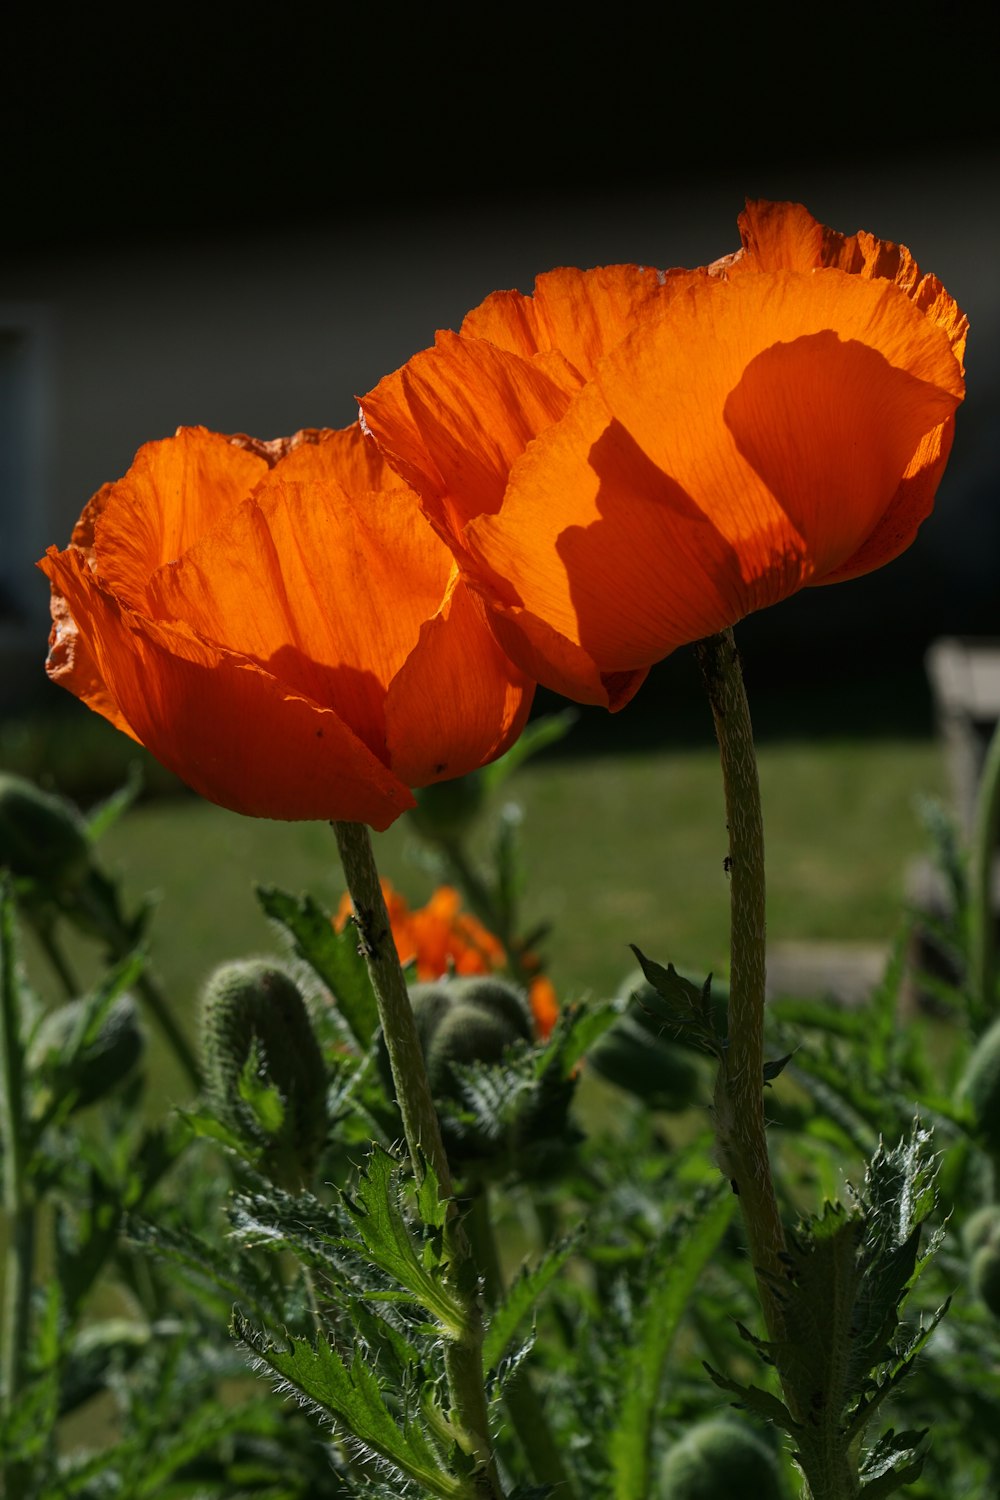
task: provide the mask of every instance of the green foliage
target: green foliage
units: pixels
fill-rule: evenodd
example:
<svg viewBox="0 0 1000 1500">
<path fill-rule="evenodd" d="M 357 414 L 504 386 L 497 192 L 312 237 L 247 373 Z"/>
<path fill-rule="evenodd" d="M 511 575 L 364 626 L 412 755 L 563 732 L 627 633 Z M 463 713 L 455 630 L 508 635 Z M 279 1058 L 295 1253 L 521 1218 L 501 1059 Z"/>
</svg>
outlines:
<svg viewBox="0 0 1000 1500">
<path fill-rule="evenodd" d="M 260 886 L 256 892 L 264 913 L 291 936 L 296 953 L 307 963 L 326 986 L 357 1045 L 364 1051 L 370 1045 L 378 1025 L 377 1003 L 353 927 L 350 923 L 340 932 L 335 931 L 329 916 L 308 896 L 297 899 L 273 887 Z"/>
</svg>

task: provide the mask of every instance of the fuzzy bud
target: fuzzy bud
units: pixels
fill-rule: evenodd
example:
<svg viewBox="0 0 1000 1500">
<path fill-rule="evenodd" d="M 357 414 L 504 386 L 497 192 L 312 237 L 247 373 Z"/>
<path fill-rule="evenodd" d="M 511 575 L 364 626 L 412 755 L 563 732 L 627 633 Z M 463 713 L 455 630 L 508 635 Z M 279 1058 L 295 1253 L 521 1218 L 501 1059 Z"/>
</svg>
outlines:
<svg viewBox="0 0 1000 1500">
<path fill-rule="evenodd" d="M 990 1150 L 1000 1151 L 1000 1018 L 986 1030 L 969 1059 L 958 1087 L 958 1101 L 969 1106 L 974 1128 L 983 1144 Z"/>
<path fill-rule="evenodd" d="M 265 960 L 249 960 L 225 964 L 212 973 L 202 996 L 201 1027 L 207 1092 L 221 1119 L 252 1151 L 260 1151 L 261 1167 L 278 1185 L 295 1189 L 310 1179 L 327 1136 L 326 1073 L 323 1058 L 301 992 L 289 976 L 280 968 Z"/>
<path fill-rule="evenodd" d="M 700 1077 L 697 1067 L 681 1049 L 665 1038 L 653 1036 L 630 1015 L 622 1017 L 600 1038 L 587 1055 L 588 1065 L 609 1082 L 631 1093 L 654 1109 L 681 1111 L 690 1106 L 698 1096 Z"/>
<path fill-rule="evenodd" d="M 667 1452 L 661 1467 L 659 1494 L 666 1500 L 731 1500 L 735 1496 L 752 1496 L 754 1500 L 785 1500 L 776 1456 L 762 1439 L 749 1429 L 729 1419 L 711 1419 L 695 1426 Z"/>
<path fill-rule="evenodd" d="M 15 876 L 26 877 L 45 887 L 54 895 L 79 889 L 91 868 L 91 844 L 84 822 L 76 808 L 63 798 L 44 792 L 27 779 L 0 771 L 0 868 L 7 867 Z"/>
<path fill-rule="evenodd" d="M 972 1258 L 970 1269 L 970 1277 L 972 1285 L 985 1305 L 995 1317 L 1000 1317 L 1000 1245 L 994 1241 L 988 1241 L 977 1250 Z"/>
<path fill-rule="evenodd" d="M 979 1209 L 967 1219 L 961 1230 L 962 1246 L 967 1257 L 973 1256 L 977 1250 L 988 1244 L 1000 1244 L 1000 1205 L 990 1204 Z"/>
<path fill-rule="evenodd" d="M 126 993 L 114 1001 L 106 1014 L 96 1037 L 77 1051 L 68 1064 L 61 1066 L 60 1059 L 84 1023 L 86 1003 L 83 999 L 73 1000 L 47 1013 L 35 1033 L 27 1049 L 26 1062 L 29 1071 L 45 1084 L 59 1088 L 60 1095 L 72 1090 L 75 1095 L 74 1108 L 82 1108 L 106 1096 L 125 1080 L 140 1061 L 145 1047 L 145 1040 L 134 1000 Z"/>
</svg>

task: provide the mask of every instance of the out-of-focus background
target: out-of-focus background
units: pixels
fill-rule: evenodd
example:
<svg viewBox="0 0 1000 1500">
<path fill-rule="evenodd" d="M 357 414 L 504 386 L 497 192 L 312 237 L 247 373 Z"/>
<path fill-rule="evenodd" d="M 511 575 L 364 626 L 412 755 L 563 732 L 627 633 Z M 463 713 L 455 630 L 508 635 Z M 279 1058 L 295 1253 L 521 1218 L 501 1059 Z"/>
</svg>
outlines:
<svg viewBox="0 0 1000 1500">
<path fill-rule="evenodd" d="M 829 225 L 901 241 L 944 282 L 971 317 L 967 399 L 935 513 L 908 554 L 882 573 L 836 589 L 808 591 L 739 630 L 760 733 L 771 842 L 772 933 L 779 938 L 885 938 L 903 889 L 905 857 L 922 846 L 915 793 L 949 793 L 923 660 L 935 637 L 1000 635 L 998 152 L 992 48 L 968 13 L 917 5 L 899 12 L 640 8 L 285 7 L 261 13 L 220 5 L 145 9 L 124 22 L 109 10 L 23 11 L 9 18 L 0 126 L 4 212 L 0 276 L 0 762 L 92 800 L 120 773 L 134 749 L 44 680 L 47 586 L 32 564 L 49 543 L 64 544 L 83 503 L 103 481 L 123 475 L 140 444 L 188 423 L 264 436 L 352 421 L 358 396 L 498 286 L 529 290 L 536 273 L 560 264 L 700 265 L 737 246 L 736 216 L 745 197 L 796 198 Z M 723 834 L 710 728 L 688 652 L 659 668 L 621 717 L 587 711 L 560 754 L 524 772 L 530 898 L 555 924 L 554 971 L 566 987 L 607 986 L 631 939 L 666 957 L 724 962 Z M 108 855 L 130 879 L 164 891 L 164 925 L 188 921 L 192 952 L 162 955 L 182 990 L 211 962 L 268 938 L 249 896 L 249 877 L 340 885 L 325 831 L 250 824 L 183 798 L 145 804 L 116 833 Z M 386 844 L 391 873 L 420 897 L 427 873 L 406 865 L 401 829 Z M 579 828 L 580 851 L 566 860 L 567 828 Z"/>
</svg>

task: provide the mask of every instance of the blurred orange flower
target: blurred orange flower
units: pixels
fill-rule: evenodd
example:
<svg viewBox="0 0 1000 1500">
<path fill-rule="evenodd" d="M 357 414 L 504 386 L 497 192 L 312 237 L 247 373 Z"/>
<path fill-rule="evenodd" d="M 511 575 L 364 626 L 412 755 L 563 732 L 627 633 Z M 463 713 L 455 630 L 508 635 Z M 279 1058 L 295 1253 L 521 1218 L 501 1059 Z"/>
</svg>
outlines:
<svg viewBox="0 0 1000 1500">
<path fill-rule="evenodd" d="M 417 979 L 430 982 L 451 973 L 462 975 L 492 974 L 505 967 L 507 956 L 503 945 L 474 915 L 462 911 L 460 893 L 451 886 L 438 887 L 424 907 L 413 910 L 388 880 L 381 882 L 395 945 L 402 964 L 415 963 Z M 545 975 L 536 975 L 529 983 L 528 998 L 537 1034 L 543 1041 L 550 1035 L 560 1010 L 554 988 Z M 333 923 L 339 932 L 344 928 L 352 912 L 351 895 L 344 893 Z"/>
<path fill-rule="evenodd" d="M 966 318 L 935 277 L 922 274 L 908 250 L 862 233 L 847 237 L 825 228 L 797 204 L 754 202 L 739 219 L 744 249 L 705 268 L 663 272 L 636 266 L 557 270 L 537 278 L 533 296 L 499 291 L 466 316 L 459 334 L 445 333 L 361 400 L 362 421 L 394 468 L 418 491 L 425 511 L 484 603 L 497 639 L 526 672 L 572 698 L 619 708 L 635 693 L 650 666 L 682 644 L 705 637 L 807 586 L 850 578 L 879 567 L 907 547 L 930 510 L 952 441 L 955 409 L 962 399 Z"/>
<path fill-rule="evenodd" d="M 241 813 L 284 819 L 349 819 L 383 829 L 415 802 L 410 789 L 463 774 L 497 757 L 516 739 L 527 717 L 534 686 L 500 651 L 446 549 L 420 514 L 417 501 L 355 427 L 341 431 L 310 431 L 269 443 L 190 428 L 142 448 L 125 478 L 102 488 L 88 504 L 65 551 L 51 547 L 40 565 L 53 586 L 49 675 L 138 741 L 204 797 Z"/>
</svg>

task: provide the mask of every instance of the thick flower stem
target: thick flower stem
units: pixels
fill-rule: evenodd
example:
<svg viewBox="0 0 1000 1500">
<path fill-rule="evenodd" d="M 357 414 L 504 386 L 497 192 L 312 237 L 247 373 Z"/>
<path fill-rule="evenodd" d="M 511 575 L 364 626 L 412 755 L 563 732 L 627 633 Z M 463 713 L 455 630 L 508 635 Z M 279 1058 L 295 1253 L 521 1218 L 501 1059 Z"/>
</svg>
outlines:
<svg viewBox="0 0 1000 1500">
<path fill-rule="evenodd" d="M 374 990 L 409 1155 L 418 1182 L 429 1164 L 436 1176 L 441 1197 L 454 1200 L 453 1185 L 405 979 L 393 939 L 367 825 L 336 820 L 333 824 L 360 940 Z M 504 1500 L 490 1441 L 487 1406 L 482 1369 L 483 1322 L 477 1295 L 464 1289 L 477 1284 L 468 1241 L 453 1202 L 447 1230 L 452 1282 L 465 1307 L 463 1338 L 448 1343 L 445 1350 L 446 1372 L 454 1413 L 478 1462 L 478 1484 L 484 1500 Z"/>
<path fill-rule="evenodd" d="M 994 730 L 987 752 L 980 779 L 972 844 L 969 923 L 970 979 L 973 994 L 983 1016 L 991 1018 L 994 1013 L 994 993 L 996 985 L 996 918 L 993 899 L 993 876 L 994 858 L 1000 838 L 1000 724 Z"/>
<path fill-rule="evenodd" d="M 712 709 L 721 757 L 729 838 L 728 868 L 731 906 L 731 960 L 727 1050 L 717 1078 L 714 1105 L 720 1163 L 739 1198 L 768 1332 L 773 1339 L 781 1334 L 781 1315 L 773 1290 L 773 1280 L 782 1276 L 785 1241 L 768 1157 L 763 1100 L 765 964 L 765 882 L 763 828 L 758 777 L 751 722 L 738 653 L 731 629 L 697 644 L 696 652 Z"/>
</svg>

